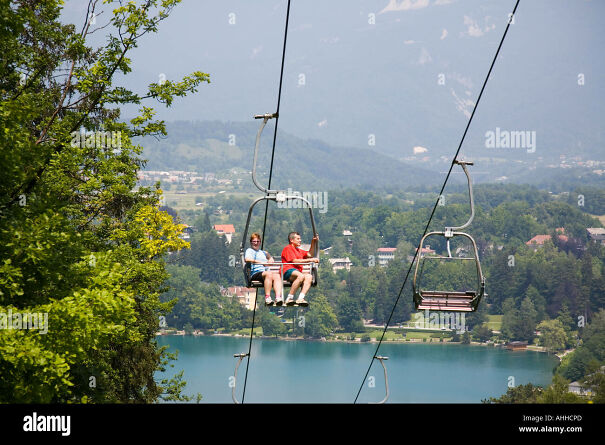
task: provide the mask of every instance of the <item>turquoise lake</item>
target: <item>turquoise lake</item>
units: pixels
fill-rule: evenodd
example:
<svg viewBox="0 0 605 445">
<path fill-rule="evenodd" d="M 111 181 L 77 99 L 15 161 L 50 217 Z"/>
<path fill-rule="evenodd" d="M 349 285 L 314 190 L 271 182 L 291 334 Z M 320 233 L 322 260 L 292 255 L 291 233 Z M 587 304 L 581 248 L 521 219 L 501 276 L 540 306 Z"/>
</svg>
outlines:
<svg viewBox="0 0 605 445">
<path fill-rule="evenodd" d="M 511 351 L 490 347 L 450 344 L 408 344 L 382 343 L 378 355 L 390 357 L 386 362 L 390 395 L 387 403 L 479 403 L 490 396 L 498 397 L 506 392 L 509 384 L 519 385 L 529 383 L 544 386 L 550 383 L 553 370 L 558 362 L 557 358 L 548 354 L 530 351 Z M 377 345 L 370 343 L 358 344 L 292 340 L 253 339 L 244 403 L 353 403 Z M 232 403 L 232 388 L 234 371 L 237 360 L 232 354 L 247 352 L 250 338 L 210 336 L 157 336 L 158 345 L 170 345 L 169 352 L 179 351 L 179 358 L 165 374 L 157 373 L 156 378 L 170 376 L 183 369 L 187 385 L 183 393 L 188 395 L 203 394 L 202 403 Z M 356 403 L 380 402 L 385 396 L 384 373 L 379 361 L 375 360 Z M 236 384 L 236 398 L 241 401 L 247 362 L 245 358 L 239 367 Z"/>
</svg>

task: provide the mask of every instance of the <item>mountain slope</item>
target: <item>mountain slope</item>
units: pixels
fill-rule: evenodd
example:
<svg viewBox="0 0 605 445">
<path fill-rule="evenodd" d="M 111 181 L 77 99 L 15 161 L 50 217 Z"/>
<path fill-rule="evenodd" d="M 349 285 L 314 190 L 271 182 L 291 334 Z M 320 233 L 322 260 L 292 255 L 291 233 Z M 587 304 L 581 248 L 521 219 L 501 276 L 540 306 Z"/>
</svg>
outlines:
<svg viewBox="0 0 605 445">
<path fill-rule="evenodd" d="M 319 187 L 327 188 L 340 187 L 406 187 L 420 185 L 432 185 L 442 179 L 429 170 L 413 167 L 376 152 L 357 148 L 335 147 L 317 140 L 302 139 L 288 134 L 280 130 L 278 134 L 274 164 L 273 188 L 284 188 L 291 187 L 297 190 L 313 190 Z M 220 172 L 237 168 L 251 171 L 255 140 L 260 122 L 242 123 L 202 122 L 179 121 L 167 124 L 168 137 L 164 139 L 145 138 L 139 142 L 144 148 L 143 157 L 148 160 L 146 170 L 181 170 L 203 172 Z M 262 136 L 257 169 L 260 183 L 265 183 L 269 171 L 270 157 L 274 128 L 272 123 L 266 126 Z"/>
</svg>

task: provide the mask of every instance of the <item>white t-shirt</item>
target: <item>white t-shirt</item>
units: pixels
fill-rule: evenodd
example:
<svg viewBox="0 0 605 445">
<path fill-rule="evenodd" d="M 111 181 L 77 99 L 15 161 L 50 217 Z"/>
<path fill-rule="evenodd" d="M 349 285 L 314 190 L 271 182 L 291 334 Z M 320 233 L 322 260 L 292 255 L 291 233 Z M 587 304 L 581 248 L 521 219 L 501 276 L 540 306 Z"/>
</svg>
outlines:
<svg viewBox="0 0 605 445">
<path fill-rule="evenodd" d="M 252 248 L 247 248 L 245 255 L 245 260 L 251 260 L 260 261 L 264 263 L 268 262 L 267 253 L 266 251 L 256 250 Z M 268 269 L 264 265 L 260 264 L 256 264 L 252 263 L 251 266 L 251 276 L 259 272 L 263 272 Z"/>
</svg>

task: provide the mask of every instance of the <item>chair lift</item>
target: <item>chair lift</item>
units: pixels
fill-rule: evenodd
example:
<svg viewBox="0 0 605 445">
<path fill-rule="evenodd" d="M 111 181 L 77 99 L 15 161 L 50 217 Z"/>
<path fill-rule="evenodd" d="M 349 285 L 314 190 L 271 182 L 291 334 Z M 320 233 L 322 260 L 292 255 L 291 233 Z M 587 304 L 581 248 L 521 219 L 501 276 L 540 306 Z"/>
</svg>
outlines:
<svg viewBox="0 0 605 445">
<path fill-rule="evenodd" d="M 461 231 L 470 225 L 474 217 L 474 203 L 471 179 L 466 166 L 474 164 L 472 162 L 458 161 L 454 163 L 461 166 L 467 178 L 470 198 L 471 216 L 465 224 L 459 227 L 446 227 L 444 231 L 429 232 L 421 239 L 413 281 L 413 295 L 416 310 L 427 310 L 465 312 L 474 312 L 485 295 L 485 278 L 482 273 L 476 243 L 470 235 Z M 476 290 L 464 291 L 425 290 L 420 287 L 420 280 L 422 273 L 418 276 L 420 262 L 424 268 L 424 262 L 431 259 L 474 261 L 476 266 L 477 280 Z M 446 240 L 448 256 L 427 256 L 423 254 L 423 246 L 426 239 L 431 236 L 443 236 Z M 455 237 L 464 237 L 471 241 L 474 255 L 470 257 L 452 257 L 450 246 L 450 240 Z"/>
<path fill-rule="evenodd" d="M 257 134 L 254 156 L 252 174 L 252 178 L 255 185 L 265 196 L 260 197 L 255 200 L 250 207 L 240 247 L 241 262 L 247 287 L 254 288 L 260 288 L 264 286 L 264 282 L 251 279 L 251 264 L 245 261 L 245 246 L 251 218 L 254 207 L 261 201 L 274 201 L 277 203 L 283 203 L 289 200 L 299 200 L 308 206 L 312 228 L 314 236 L 317 236 L 317 232 L 311 204 L 308 200 L 301 196 L 295 195 L 288 195 L 287 192 L 278 190 L 269 190 L 259 185 L 256 179 L 256 166 L 260 142 L 261 134 L 268 120 L 277 117 L 277 114 L 266 114 L 262 115 L 255 115 L 254 119 L 264 119 Z M 292 263 L 273 262 L 268 268 L 275 272 L 279 272 L 284 287 L 291 287 L 290 281 L 284 281 L 283 277 L 285 270 L 284 266 L 294 264 Z M 312 286 L 316 286 L 318 282 L 318 267 L 317 263 L 305 263 L 303 266 L 303 273 L 310 273 L 313 277 L 312 282 Z M 319 254 L 319 244 L 317 243 L 314 255 L 317 259 Z"/>
</svg>

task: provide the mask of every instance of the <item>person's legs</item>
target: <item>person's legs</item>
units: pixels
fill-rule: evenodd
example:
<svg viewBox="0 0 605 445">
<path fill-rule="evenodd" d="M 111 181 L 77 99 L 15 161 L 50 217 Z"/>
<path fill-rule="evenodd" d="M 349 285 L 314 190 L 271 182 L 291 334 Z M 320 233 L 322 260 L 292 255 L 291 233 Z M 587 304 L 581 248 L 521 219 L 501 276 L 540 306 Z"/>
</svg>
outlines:
<svg viewBox="0 0 605 445">
<path fill-rule="evenodd" d="M 305 297 L 312 284 L 312 275 L 308 274 L 304 274 L 303 277 L 303 282 L 302 289 L 296 301 L 296 303 L 301 304 L 307 304 Z"/>
<path fill-rule="evenodd" d="M 274 287 L 276 298 L 276 302 L 281 301 L 283 301 L 282 290 L 282 286 L 281 277 L 279 273 L 272 273 L 273 289 Z"/>
<path fill-rule="evenodd" d="M 271 292 L 273 281 L 273 274 L 269 271 L 267 270 L 262 273 L 263 281 L 264 281 L 265 297 L 265 302 L 267 303 L 271 303 Z"/>
<path fill-rule="evenodd" d="M 304 276 L 301 272 L 297 270 L 293 270 L 287 281 L 292 282 L 291 286 L 286 303 L 293 301 L 293 298 L 296 292 L 303 282 L 304 280 Z"/>
<path fill-rule="evenodd" d="M 312 275 L 310 274 L 305 274 L 304 277 L 304 281 L 301 293 L 306 294 L 310 288 L 312 284 Z"/>
<path fill-rule="evenodd" d="M 294 295 L 298 289 L 304 281 L 304 275 L 296 269 L 291 275 L 289 279 L 289 280 L 292 284 L 289 294 Z"/>
</svg>

